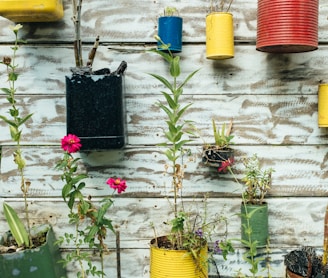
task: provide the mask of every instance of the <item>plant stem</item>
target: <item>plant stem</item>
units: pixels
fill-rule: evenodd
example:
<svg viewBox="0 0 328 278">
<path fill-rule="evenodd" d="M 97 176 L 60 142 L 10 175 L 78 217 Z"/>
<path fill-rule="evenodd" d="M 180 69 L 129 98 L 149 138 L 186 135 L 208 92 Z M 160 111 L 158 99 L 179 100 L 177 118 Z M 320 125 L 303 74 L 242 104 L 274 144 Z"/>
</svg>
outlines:
<svg viewBox="0 0 328 278">
<path fill-rule="evenodd" d="M 20 142 L 21 138 L 21 134 L 19 130 L 20 122 L 19 111 L 14 104 L 16 103 L 15 96 L 16 90 L 15 86 L 15 82 L 18 78 L 12 78 L 9 76 L 17 76 L 16 69 L 16 53 L 19 47 L 18 44 L 18 36 L 17 32 L 13 32 L 15 33 L 15 44 L 13 48 L 13 53 L 11 66 L 7 65 L 7 71 L 9 78 L 8 83 L 9 81 L 10 95 L 11 93 L 10 99 L 11 97 L 12 111 L 17 112 L 12 114 L 14 119 L 15 125 L 15 133 L 19 135 L 13 138 L 16 143 L 16 149 L 14 153 L 14 160 L 17 165 L 21 181 L 21 190 L 23 194 L 24 202 L 24 209 L 27 229 L 28 233 L 29 241 L 29 247 L 32 247 L 31 226 L 30 228 L 29 214 L 28 203 L 27 198 L 30 182 L 25 181 L 24 173 L 25 163 L 23 160 L 21 146 Z"/>
<path fill-rule="evenodd" d="M 84 269 L 82 260 L 80 256 L 80 251 L 81 251 L 80 247 L 79 238 L 79 222 L 76 222 L 75 227 L 75 236 L 74 243 L 76 247 L 76 256 L 77 256 L 81 271 L 82 278 L 86 278 Z M 72 210 L 71 213 L 73 213 Z"/>
</svg>

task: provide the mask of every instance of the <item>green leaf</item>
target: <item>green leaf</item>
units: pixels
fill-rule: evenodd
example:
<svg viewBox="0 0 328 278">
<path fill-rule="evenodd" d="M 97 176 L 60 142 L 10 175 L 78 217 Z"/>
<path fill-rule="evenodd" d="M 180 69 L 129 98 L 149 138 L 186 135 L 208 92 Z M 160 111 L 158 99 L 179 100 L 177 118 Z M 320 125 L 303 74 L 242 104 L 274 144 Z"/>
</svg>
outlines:
<svg viewBox="0 0 328 278">
<path fill-rule="evenodd" d="M 152 76 L 161 82 L 166 87 L 171 91 L 173 92 L 174 91 L 172 86 L 169 81 L 165 78 L 159 75 L 150 73 L 148 74 Z"/>
<path fill-rule="evenodd" d="M 62 197 L 64 200 L 65 202 L 66 200 L 67 195 L 68 197 L 70 190 L 71 192 L 72 186 L 71 184 L 70 184 L 65 184 L 62 189 Z"/>
<path fill-rule="evenodd" d="M 18 74 L 14 72 L 10 72 L 8 75 L 8 79 L 11 81 L 16 81 L 18 78 Z"/>
<path fill-rule="evenodd" d="M 174 121 L 174 115 L 169 108 L 168 108 L 162 104 L 160 103 L 158 103 L 158 105 L 168 116 L 170 120 L 170 121 Z"/>
<path fill-rule="evenodd" d="M 178 120 L 185 112 L 192 104 L 193 103 L 189 103 L 189 104 L 185 106 L 177 113 L 177 117 L 176 120 Z"/>
<path fill-rule="evenodd" d="M 11 95 L 11 89 L 7 88 L 1 88 L 1 92 L 2 90 L 5 94 L 10 95 Z"/>
<path fill-rule="evenodd" d="M 178 89 L 179 89 L 183 88 L 188 81 L 201 69 L 197 69 L 199 70 L 196 70 L 187 76 L 187 77 L 184 82 L 180 85 Z"/>
<path fill-rule="evenodd" d="M 24 124 L 27 120 L 31 118 L 33 114 L 30 114 L 20 120 L 19 125 L 20 125 Z"/>
<path fill-rule="evenodd" d="M 172 109 L 176 109 L 177 105 L 177 104 L 174 100 L 168 93 L 164 92 L 162 92 L 162 93 L 166 99 L 167 103 L 168 103 L 170 108 Z"/>
<path fill-rule="evenodd" d="M 158 54 L 164 58 L 168 63 L 170 63 L 172 59 L 171 55 L 167 53 L 156 49 L 153 49 L 149 51 L 154 52 Z"/>
<path fill-rule="evenodd" d="M 15 211 L 12 207 L 5 203 L 3 203 L 3 207 L 6 220 L 10 228 L 10 230 L 18 245 L 18 246 L 22 246 L 23 244 L 28 247 L 30 245 L 29 242 L 29 236 L 22 222 Z"/>
<path fill-rule="evenodd" d="M 0 115 L 0 119 L 1 119 L 7 123 L 7 124 L 11 126 L 18 127 L 15 122 L 8 119 L 4 116 Z"/>
<path fill-rule="evenodd" d="M 86 242 L 90 243 L 90 241 L 94 238 L 97 233 L 99 229 L 99 227 L 95 225 L 91 226 L 91 227 L 85 239 L 86 241 Z"/>
<path fill-rule="evenodd" d="M 173 58 L 171 63 L 170 66 L 170 72 L 171 76 L 175 78 L 179 76 L 180 74 L 180 66 L 179 64 L 180 60 L 180 56 L 177 56 Z"/>
</svg>

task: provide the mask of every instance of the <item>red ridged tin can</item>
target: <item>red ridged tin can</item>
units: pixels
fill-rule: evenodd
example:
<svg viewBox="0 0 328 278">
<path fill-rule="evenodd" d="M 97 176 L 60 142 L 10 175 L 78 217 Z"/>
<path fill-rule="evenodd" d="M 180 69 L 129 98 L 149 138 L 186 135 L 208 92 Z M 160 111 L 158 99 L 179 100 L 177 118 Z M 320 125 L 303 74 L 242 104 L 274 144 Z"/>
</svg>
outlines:
<svg viewBox="0 0 328 278">
<path fill-rule="evenodd" d="M 260 51 L 275 53 L 294 53 L 312 51 L 318 49 L 318 6 L 319 0 L 258 0 L 257 23 L 257 36 L 256 49 Z"/>
</svg>

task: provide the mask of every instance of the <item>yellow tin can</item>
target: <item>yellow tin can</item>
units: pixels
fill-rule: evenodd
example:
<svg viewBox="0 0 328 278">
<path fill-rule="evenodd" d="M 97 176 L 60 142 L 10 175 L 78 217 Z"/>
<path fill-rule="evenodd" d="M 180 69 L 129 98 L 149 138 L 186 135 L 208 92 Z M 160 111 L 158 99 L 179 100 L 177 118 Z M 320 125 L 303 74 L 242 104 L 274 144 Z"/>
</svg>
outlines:
<svg viewBox="0 0 328 278">
<path fill-rule="evenodd" d="M 208 278 L 208 256 L 207 245 L 204 245 L 196 261 L 192 256 L 187 250 L 169 250 L 157 247 L 151 244 L 150 249 L 150 278 Z"/>
<path fill-rule="evenodd" d="M 319 85 L 318 96 L 318 126 L 321 127 L 328 127 L 328 84 L 321 84 Z"/>
<path fill-rule="evenodd" d="M 207 15 L 206 20 L 206 59 L 226 59 L 234 57 L 234 38 L 233 17 L 231 13 L 219 12 L 214 12 Z"/>
<path fill-rule="evenodd" d="M 4 17 L 14 22 L 48 22 L 57 21 L 63 18 L 64 13 L 62 0 L 0 0 L 0 16 Z"/>
</svg>

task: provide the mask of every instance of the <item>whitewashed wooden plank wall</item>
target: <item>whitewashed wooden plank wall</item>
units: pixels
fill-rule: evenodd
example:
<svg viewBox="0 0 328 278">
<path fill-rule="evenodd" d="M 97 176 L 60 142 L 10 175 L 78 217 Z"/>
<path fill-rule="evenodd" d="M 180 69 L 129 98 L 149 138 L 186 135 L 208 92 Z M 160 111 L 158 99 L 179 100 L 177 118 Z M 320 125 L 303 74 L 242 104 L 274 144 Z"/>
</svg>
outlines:
<svg viewBox="0 0 328 278">
<path fill-rule="evenodd" d="M 319 15 L 319 49 L 312 52 L 296 54 L 268 54 L 255 51 L 257 0 L 234 0 L 231 10 L 234 16 L 235 36 L 235 58 L 223 61 L 213 61 L 205 59 L 205 17 L 210 5 L 209 0 L 169 1 L 144 0 L 134 1 L 83 0 L 82 30 L 85 58 L 95 38 L 99 33 L 101 42 L 93 68 L 109 67 L 114 70 L 122 60 L 127 61 L 128 67 L 125 76 L 125 90 L 128 142 L 124 149 L 81 154 L 83 165 L 89 174 L 88 191 L 96 200 L 109 193 L 105 181 L 109 176 L 116 175 L 126 177 L 128 184 L 128 192 L 116 199 L 112 216 L 117 227 L 121 232 L 122 278 L 148 277 L 149 257 L 148 242 L 153 236 L 150 223 L 158 219 L 163 222 L 169 218 L 169 208 L 164 196 L 169 190 L 170 181 L 163 175 L 165 159 L 156 143 L 162 142 L 163 115 L 154 104 L 160 97 L 160 85 L 146 73 L 153 72 L 165 74 L 165 64 L 156 56 L 146 51 L 156 45 L 153 38 L 157 29 L 157 18 L 166 6 L 176 6 L 184 20 L 182 67 L 187 75 L 193 69 L 201 69 L 185 90 L 185 101 L 194 103 L 187 116 L 194 121 L 204 140 L 211 144 L 211 119 L 215 116 L 220 124 L 233 118 L 236 156 L 235 171 L 239 177 L 242 170 L 241 157 L 257 153 L 267 167 L 274 166 L 273 186 L 269 197 L 272 276 L 278 278 L 284 277 L 283 255 L 290 250 L 302 245 L 312 245 L 320 250 L 323 240 L 323 218 L 328 199 L 328 158 L 327 153 L 328 131 L 317 126 L 317 89 L 320 82 L 328 82 L 328 19 L 328 1 L 320 0 Z M 55 23 L 25 23 L 21 36 L 29 42 L 19 50 L 17 62 L 20 66 L 20 76 L 18 84 L 19 99 L 23 104 L 22 113 L 34 112 L 33 118 L 24 129 L 23 146 L 28 165 L 26 174 L 32 182 L 30 207 L 34 223 L 50 221 L 58 237 L 71 229 L 67 223 L 67 210 L 61 198 L 61 181 L 54 165 L 61 156 L 59 141 L 66 131 L 65 77 L 74 63 L 72 44 L 73 36 L 70 0 L 64 0 L 65 14 L 63 21 Z M 210 214 L 218 213 L 225 204 L 229 222 L 229 237 L 240 237 L 240 219 L 234 215 L 239 211 L 240 189 L 231 175 L 219 175 L 216 170 L 202 166 L 200 159 L 202 139 L 196 138 L 190 146 L 194 160 L 188 164 L 184 190 L 188 205 L 208 192 Z M 11 156 L 12 146 L 6 125 L 0 122 L 1 167 L 0 202 L 6 201 L 19 210 L 22 206 L 17 174 Z M 233 277 L 239 268 L 248 269 L 242 259 L 243 248 L 239 247 L 226 263 L 220 257 L 216 258 L 221 277 Z M 13 38 L 8 26 L 10 21 L 0 17 L 0 56 L 9 55 Z M 106 257 L 106 270 L 108 277 L 116 277 L 115 250 L 115 239 L 111 237 L 108 241 L 111 251 Z M 0 97 L 0 114 L 7 110 L 5 97 Z M 0 233 L 9 229 L 0 213 Z M 0 86 L 5 87 L 6 75 L 0 74 Z M 71 267 L 69 277 L 75 277 L 75 268 Z M 217 277 L 214 265 L 210 275 Z M 165 227 L 158 227 L 159 231 L 165 233 Z M 68 249 L 62 248 L 64 254 Z"/>
</svg>

